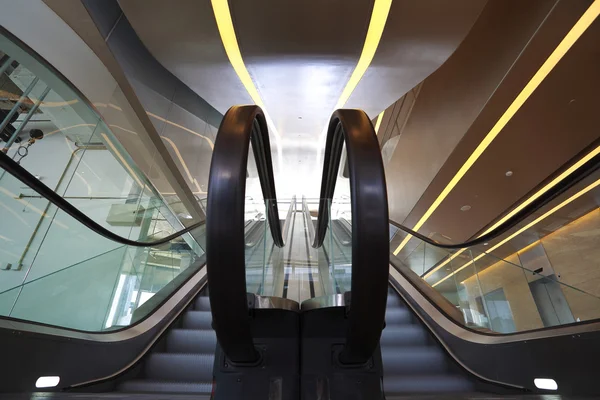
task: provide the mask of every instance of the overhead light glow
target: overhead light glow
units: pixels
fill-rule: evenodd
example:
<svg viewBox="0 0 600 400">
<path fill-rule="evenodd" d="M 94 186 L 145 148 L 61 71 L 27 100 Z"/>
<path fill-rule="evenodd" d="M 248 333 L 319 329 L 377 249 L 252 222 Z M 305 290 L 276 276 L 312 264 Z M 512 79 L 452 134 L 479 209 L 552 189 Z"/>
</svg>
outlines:
<svg viewBox="0 0 600 400">
<path fill-rule="evenodd" d="M 550 390 L 557 390 L 558 386 L 555 380 L 547 378 L 538 378 L 534 379 L 534 381 L 535 386 L 539 389 Z"/>
<path fill-rule="evenodd" d="M 37 379 L 36 384 L 36 388 L 44 388 L 55 387 L 59 384 L 60 380 L 60 376 L 42 376 Z"/>
<path fill-rule="evenodd" d="M 375 127 L 375 132 L 377 136 L 379 129 L 380 128 L 383 116 L 384 116 L 385 110 L 384 109 L 378 116 Z"/>
<path fill-rule="evenodd" d="M 255 104 L 259 106 L 263 111 L 271 132 L 274 134 L 278 150 L 278 160 L 281 166 L 282 160 L 282 153 L 279 134 L 272 120 L 269 115 L 257 89 L 252 80 L 243 60 L 236 36 L 227 0 L 211 0 L 212 6 L 220 36 L 228 58 L 238 77 Z"/>
<path fill-rule="evenodd" d="M 392 2 L 392 0 L 375 0 L 371 17 L 367 33 L 362 51 L 358 62 L 337 103 L 334 109 L 338 109 L 343 107 L 360 81 L 372 61 L 379 44 L 388 16 Z"/>
<path fill-rule="evenodd" d="M 515 99 L 460 169 L 412 229 L 418 231 L 478 159 L 531 95 L 549 74 L 567 52 L 597 17 L 600 13 L 600 0 L 595 0 L 567 34 Z M 397 255 L 411 238 L 408 234 L 392 254 Z"/>
<path fill-rule="evenodd" d="M 466 263 L 431 286 L 434 287 L 462 270 L 495 250 L 522 233 L 533 226 L 537 224 L 549 216 L 570 203 L 592 190 L 600 185 L 600 179 L 599 179 L 569 198 L 562 202 L 528 224 L 518 230 L 492 247 L 484 253 L 481 254 Z"/>
</svg>

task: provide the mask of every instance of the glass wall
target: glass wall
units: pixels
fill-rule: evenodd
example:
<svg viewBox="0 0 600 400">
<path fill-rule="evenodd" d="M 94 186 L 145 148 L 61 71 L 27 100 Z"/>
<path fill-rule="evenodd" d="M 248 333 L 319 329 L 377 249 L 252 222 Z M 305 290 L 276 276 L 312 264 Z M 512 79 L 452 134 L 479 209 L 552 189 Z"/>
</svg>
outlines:
<svg viewBox="0 0 600 400">
<path fill-rule="evenodd" d="M 147 248 L 130 248 L 103 238 L 80 224 L 5 171 L 0 172 L 0 315 L 85 330 L 100 330 L 129 324 L 138 317 L 133 311 L 157 293 L 173 284 L 178 276 L 198 265 L 203 254 L 201 230 L 187 234 L 162 246 Z M 96 222 L 121 237 L 141 241 L 153 241 L 181 230 L 186 216 L 184 211 L 177 213 L 172 206 L 182 202 L 173 197 L 169 205 L 125 151 L 113 133 L 93 108 L 84 101 L 61 77 L 6 37 L 0 35 L 0 144 L 3 157 L 9 157 L 26 169 L 38 179 Z M 115 125 L 114 129 L 129 129 Z"/>
<path fill-rule="evenodd" d="M 413 237 L 399 253 L 390 255 L 391 262 L 397 267 L 412 271 L 423 279 L 449 303 L 461 310 L 466 326 L 498 333 L 511 333 L 600 319 L 600 234 L 600 175 L 596 172 L 503 235 L 475 248 L 448 251 L 424 242 Z M 405 233 L 391 225 L 391 249 L 395 249 L 406 237 Z"/>
</svg>

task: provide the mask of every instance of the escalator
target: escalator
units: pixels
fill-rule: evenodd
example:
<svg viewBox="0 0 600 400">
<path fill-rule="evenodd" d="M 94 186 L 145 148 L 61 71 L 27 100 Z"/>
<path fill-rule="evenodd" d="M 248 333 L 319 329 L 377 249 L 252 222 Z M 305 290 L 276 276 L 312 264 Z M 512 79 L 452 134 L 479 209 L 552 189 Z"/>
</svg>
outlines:
<svg viewBox="0 0 600 400">
<path fill-rule="evenodd" d="M 260 109 L 254 105 L 230 108 L 218 132 L 211 168 L 206 223 L 199 222 L 152 241 L 124 238 L 99 224 L 4 155 L 0 155 L 0 166 L 72 219 L 62 223 L 72 229 L 74 221 L 92 230 L 99 238 L 125 246 L 123 267 L 117 272 L 101 329 L 60 322 L 60 313 L 44 320 L 31 311 L 31 302 L 39 301 L 42 287 L 64 287 L 66 296 L 80 293 L 71 287 L 104 275 L 113 250 L 17 287 L 18 293 L 35 292 L 39 295 L 15 299 L 13 316 L 2 319 L 11 323 L 13 331 L 1 328 L 0 335 L 13 354 L 39 353 L 37 365 L 19 366 L 5 374 L 14 381 L 8 386 L 10 391 L 31 391 L 38 376 L 61 375 L 55 390 L 115 397 L 116 392 L 139 394 L 165 393 L 172 397 L 193 394 L 196 398 L 343 399 L 404 398 L 421 395 L 473 398 L 490 395 L 498 398 L 552 393 L 534 386 L 535 379 L 556 379 L 563 394 L 594 394 L 594 382 L 587 374 L 599 352 L 600 328 L 594 319 L 547 323 L 541 328 L 523 329 L 506 324 L 505 304 L 493 290 L 474 296 L 469 278 L 489 287 L 492 278 L 484 276 L 482 260 L 520 274 L 527 287 L 547 290 L 550 300 L 556 299 L 557 287 L 571 300 L 576 294 L 594 308 L 598 298 L 486 251 L 481 246 L 499 243 L 536 217 L 560 205 L 598 179 L 598 155 L 578 164 L 573 173 L 490 231 L 467 243 L 442 244 L 389 220 L 384 173 L 377 140 L 367 115 L 357 110 L 338 110 L 332 117 L 328 132 L 320 199 L 277 201 L 266 122 Z M 250 207 L 245 191 L 248 156 L 255 159 L 264 209 Z M 333 201 L 344 143 L 348 156 L 351 203 Z M 155 287 L 148 300 L 130 305 L 130 298 L 139 298 L 145 287 Z M 471 264 L 477 269 L 475 277 L 465 275 Z M 155 277 L 166 271 L 173 274 L 165 281 Z M 409 245 L 403 251 L 394 251 L 405 239 Z M 286 218 L 280 218 L 280 207 L 287 208 Z M 518 303 L 511 303 L 516 318 Z M 206 251 L 197 246 L 206 240 Z"/>
<path fill-rule="evenodd" d="M 417 393 L 472 393 L 474 389 L 473 383 L 469 378 L 453 361 L 431 335 L 427 328 L 417 319 L 410 308 L 403 301 L 391 287 L 388 291 L 388 298 L 386 314 L 386 326 L 382 333 L 381 340 L 381 346 L 384 376 L 383 381 L 383 386 L 387 397 L 404 394 Z"/>
</svg>

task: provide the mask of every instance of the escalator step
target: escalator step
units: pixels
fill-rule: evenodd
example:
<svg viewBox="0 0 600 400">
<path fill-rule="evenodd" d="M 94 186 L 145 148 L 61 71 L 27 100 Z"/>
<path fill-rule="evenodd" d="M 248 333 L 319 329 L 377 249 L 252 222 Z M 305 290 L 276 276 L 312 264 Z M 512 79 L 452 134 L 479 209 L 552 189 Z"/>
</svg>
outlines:
<svg viewBox="0 0 600 400">
<path fill-rule="evenodd" d="M 428 336 L 426 331 L 421 327 L 417 325 L 406 325 L 394 326 L 388 326 L 383 330 L 380 342 L 382 347 L 393 346 L 421 346 L 426 344 Z"/>
<path fill-rule="evenodd" d="M 184 354 L 162 353 L 152 353 L 145 364 L 145 369 L 146 377 L 150 380 L 155 380 L 177 382 L 212 382 L 213 374 L 214 354 Z"/>
<path fill-rule="evenodd" d="M 459 392 L 469 392 L 473 390 L 473 385 L 466 379 L 460 376 L 444 375 L 422 375 L 402 377 L 389 375 L 383 377 L 383 385 L 386 396 L 397 394 L 416 393 L 436 393 Z"/>
<path fill-rule="evenodd" d="M 214 331 L 210 330 L 175 329 L 172 329 L 167 336 L 167 352 L 172 353 L 214 353 L 216 345 L 216 335 Z"/>
<path fill-rule="evenodd" d="M 393 375 L 417 375 L 443 373 L 446 369 L 446 362 L 445 355 L 442 350 L 434 347 L 422 347 L 388 348 L 384 348 L 382 352 L 383 365 L 384 369 L 384 376 Z"/>
<path fill-rule="evenodd" d="M 386 325 L 393 325 L 412 324 L 412 316 L 410 311 L 406 308 L 388 308 L 386 312 Z"/>
<path fill-rule="evenodd" d="M 182 322 L 182 327 L 185 329 L 203 329 L 208 330 L 212 329 L 212 316 L 210 312 L 204 311 L 187 311 L 183 317 Z"/>
<path fill-rule="evenodd" d="M 210 301 L 209 297 L 205 296 L 199 296 L 198 298 L 197 296 L 194 306 L 194 310 L 199 311 L 209 311 L 211 310 L 210 305 Z"/>
<path fill-rule="evenodd" d="M 209 399 L 212 391 L 212 382 L 206 382 L 195 383 L 191 382 L 171 382 L 151 380 L 132 380 L 122 383 L 118 388 L 118 390 L 124 392 L 149 393 L 186 393 L 205 394 L 207 395 L 206 399 Z M 201 399 L 203 398 L 195 397 Z"/>
<path fill-rule="evenodd" d="M 388 308 L 393 307 L 403 306 L 404 305 L 401 301 L 399 296 L 396 294 L 388 294 L 387 301 L 387 306 Z"/>
</svg>

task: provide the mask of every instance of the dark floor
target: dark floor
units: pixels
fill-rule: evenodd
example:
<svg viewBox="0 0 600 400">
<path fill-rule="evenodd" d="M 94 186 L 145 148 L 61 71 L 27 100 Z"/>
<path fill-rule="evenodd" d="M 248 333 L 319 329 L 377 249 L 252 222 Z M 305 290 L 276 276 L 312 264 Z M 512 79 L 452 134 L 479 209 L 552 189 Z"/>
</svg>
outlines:
<svg viewBox="0 0 600 400">
<path fill-rule="evenodd" d="M 210 396 L 205 396 L 182 394 L 136 394 L 112 392 L 110 393 L 35 393 L 27 394 L 23 393 L 13 394 L 0 394 L 0 400 L 61 400 L 94 399 L 129 400 L 167 400 L 165 399 L 197 400 L 210 399 Z M 596 398 L 598 397 L 577 397 L 554 395 L 508 395 L 474 394 L 465 393 L 467 394 L 435 395 L 415 395 L 387 396 L 386 400 L 406 400 L 410 399 L 423 400 L 467 400 L 471 399 L 478 400 L 579 400 Z"/>
</svg>

